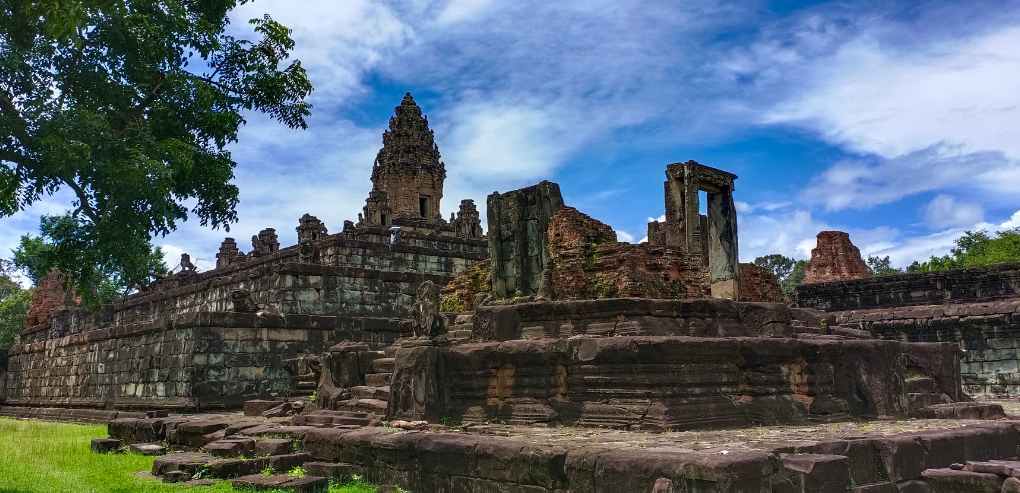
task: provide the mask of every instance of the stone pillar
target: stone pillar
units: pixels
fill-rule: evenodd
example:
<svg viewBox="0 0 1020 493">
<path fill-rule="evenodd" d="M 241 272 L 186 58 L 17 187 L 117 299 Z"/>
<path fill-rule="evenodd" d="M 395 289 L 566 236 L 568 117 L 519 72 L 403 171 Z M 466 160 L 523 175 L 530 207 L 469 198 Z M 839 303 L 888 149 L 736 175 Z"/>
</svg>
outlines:
<svg viewBox="0 0 1020 493">
<path fill-rule="evenodd" d="M 708 250 L 712 296 L 716 298 L 737 299 L 739 294 L 737 217 L 732 188 L 721 192 L 708 194 Z"/>
<path fill-rule="evenodd" d="M 542 284 L 543 272 L 550 263 L 546 234 L 551 217 L 564 206 L 558 184 L 544 181 L 536 185 L 502 194 L 493 192 L 488 198 L 489 247 L 493 294 L 501 299 L 519 295 L 536 295 Z"/>
<path fill-rule="evenodd" d="M 395 355 L 395 364 L 390 385 L 390 397 L 388 402 L 387 419 L 422 420 L 437 422 L 447 414 L 447 404 L 448 396 L 446 391 L 443 360 L 447 347 L 427 340 L 402 344 Z"/>
</svg>

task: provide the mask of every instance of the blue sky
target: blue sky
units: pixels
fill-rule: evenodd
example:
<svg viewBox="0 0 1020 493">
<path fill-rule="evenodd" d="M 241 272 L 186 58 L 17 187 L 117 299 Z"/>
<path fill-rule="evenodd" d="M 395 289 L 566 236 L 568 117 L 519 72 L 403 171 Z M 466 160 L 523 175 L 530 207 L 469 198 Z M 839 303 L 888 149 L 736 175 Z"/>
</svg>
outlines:
<svg viewBox="0 0 1020 493">
<path fill-rule="evenodd" d="M 641 241 L 648 219 L 663 214 L 662 184 L 665 164 L 692 159 L 736 173 L 742 259 L 775 252 L 806 259 L 820 229 L 845 229 L 866 254 L 889 255 L 897 266 L 947 251 L 962 230 L 1020 226 L 1020 2 L 765 2 L 413 0 L 400 1 L 258 0 L 235 11 L 233 29 L 246 33 L 245 20 L 266 12 L 293 29 L 299 56 L 315 84 L 313 116 L 307 131 L 293 131 L 253 114 L 232 149 L 241 196 L 240 222 L 228 233 L 244 246 L 261 227 L 276 227 L 284 244 L 294 243 L 298 216 L 307 211 L 325 220 L 332 232 L 357 215 L 370 186 L 369 172 L 389 116 L 405 91 L 412 92 L 429 117 L 449 171 L 443 207 L 446 217 L 464 197 L 484 206 L 486 195 L 549 179 L 560 183 L 568 203 L 615 227 L 623 240 Z M 225 232 L 205 229 L 191 220 L 170 236 L 158 239 L 174 266 L 181 251 L 189 251 L 200 268 L 209 268 Z M 0 223 L 0 250 L 9 251 L 22 233 L 36 230 L 39 215 L 67 209 L 68 197 L 60 194 Z"/>
</svg>

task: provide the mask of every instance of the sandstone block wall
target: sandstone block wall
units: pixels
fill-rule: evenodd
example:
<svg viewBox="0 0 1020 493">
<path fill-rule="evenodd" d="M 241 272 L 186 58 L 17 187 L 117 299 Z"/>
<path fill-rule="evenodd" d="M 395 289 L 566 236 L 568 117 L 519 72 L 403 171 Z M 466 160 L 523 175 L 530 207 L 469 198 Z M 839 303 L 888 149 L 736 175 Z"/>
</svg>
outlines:
<svg viewBox="0 0 1020 493">
<path fill-rule="evenodd" d="M 877 337 L 907 341 L 956 343 L 963 352 L 961 366 L 967 391 L 973 394 L 1020 396 L 1020 272 L 1020 264 L 1004 264 L 996 266 L 931 273 L 917 273 L 885 276 L 868 279 L 799 286 L 797 290 L 797 305 L 831 311 L 836 323 L 870 331 Z"/>
<path fill-rule="evenodd" d="M 833 314 L 836 323 L 864 329 L 882 338 L 918 342 L 949 342 L 957 344 L 961 351 L 961 369 L 965 391 L 973 395 L 1020 395 L 1020 299 L 994 302 L 919 306 L 840 312 Z"/>
<path fill-rule="evenodd" d="M 284 360 L 322 348 L 333 337 L 338 323 L 335 317 L 290 316 L 267 319 L 251 314 L 205 312 L 183 317 L 168 325 L 140 324 L 99 329 L 37 342 L 16 345 L 11 349 L 6 388 L 8 404 L 40 407 L 59 406 L 121 408 L 170 408 L 195 409 L 239 406 L 245 399 L 288 395 L 293 384 Z"/>
<path fill-rule="evenodd" d="M 802 285 L 797 288 L 796 302 L 800 306 L 829 311 L 850 310 L 937 304 L 980 302 L 998 299 L 1020 298 L 1020 264 L 1001 264 L 987 267 L 925 273 L 909 273 L 849 281 Z"/>
<path fill-rule="evenodd" d="M 395 371 L 391 385 L 390 415 L 399 418 L 458 418 L 470 421 L 501 421 L 516 424 L 541 423 L 657 429 L 681 429 L 795 422 L 807 419 L 831 419 L 855 416 L 903 416 L 910 412 L 907 378 L 920 375 L 930 378 L 941 400 L 962 399 L 957 348 L 951 344 L 911 344 L 894 341 L 768 338 L 608 337 L 464 344 L 451 347 L 402 347 L 397 354 Z"/>
<path fill-rule="evenodd" d="M 637 335 L 715 337 L 789 336 L 799 332 L 820 333 L 821 312 L 792 308 L 784 304 L 754 303 L 742 303 L 719 299 L 670 300 L 663 299 L 618 298 L 610 299 L 523 303 L 508 305 L 491 305 L 479 307 L 474 315 L 473 337 L 478 340 L 500 340 L 531 339 L 547 337 L 565 338 L 577 335 Z"/>
</svg>

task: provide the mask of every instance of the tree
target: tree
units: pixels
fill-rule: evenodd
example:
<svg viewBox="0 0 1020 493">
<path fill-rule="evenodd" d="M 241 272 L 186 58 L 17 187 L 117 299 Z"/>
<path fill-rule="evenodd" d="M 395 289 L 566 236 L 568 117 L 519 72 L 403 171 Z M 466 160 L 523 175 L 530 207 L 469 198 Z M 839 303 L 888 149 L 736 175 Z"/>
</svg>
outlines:
<svg viewBox="0 0 1020 493">
<path fill-rule="evenodd" d="M 11 345 L 14 339 L 20 332 L 24 325 L 31 299 L 31 291 L 23 289 L 13 278 L 14 263 L 6 259 L 0 259 L 0 352 L 6 351 Z"/>
<path fill-rule="evenodd" d="M 889 256 L 884 257 L 870 256 L 866 259 L 866 263 L 874 276 L 885 276 L 902 273 L 902 270 L 891 266 L 891 260 Z"/>
<path fill-rule="evenodd" d="M 796 264 L 796 260 L 779 254 L 772 254 L 755 258 L 753 263 L 771 272 L 775 275 L 776 279 L 781 281 L 787 278 L 792 272 Z"/>
<path fill-rule="evenodd" d="M 990 234 L 986 231 L 967 231 L 955 241 L 956 246 L 952 249 L 949 255 L 931 257 L 927 262 L 915 262 L 908 267 L 909 272 L 926 272 L 943 271 L 952 269 L 984 266 L 1009 262 L 1020 262 L 1020 228 L 1014 228 Z"/>
<path fill-rule="evenodd" d="M 204 226 L 228 228 L 236 219 L 237 187 L 231 183 L 235 164 L 226 146 L 236 140 L 245 110 L 263 112 L 290 128 L 305 128 L 311 106 L 304 100 L 313 89 L 299 61 L 287 61 L 294 46 L 289 29 L 267 17 L 251 20 L 255 41 L 228 36 L 228 11 L 245 0 L 40 0 L 34 1 L 0 0 L 0 217 L 12 214 L 63 188 L 73 193 L 74 200 L 62 233 L 49 235 L 48 241 L 60 251 L 59 259 L 100 263 L 66 272 L 83 295 L 95 290 L 95 276 L 78 274 L 108 272 L 130 280 L 152 252 L 151 235 L 166 235 L 192 212 Z"/>
<path fill-rule="evenodd" d="M 166 274 L 168 270 L 160 248 L 152 246 L 147 240 L 131 243 L 124 239 L 108 244 L 105 236 L 97 234 L 84 225 L 82 221 L 70 215 L 57 216 L 42 216 L 40 227 L 41 236 L 24 235 L 14 253 L 14 264 L 25 272 L 35 285 L 54 268 L 89 288 L 78 291 L 84 302 L 91 305 L 110 301 L 129 292 L 130 290 L 149 283 Z"/>
<path fill-rule="evenodd" d="M 807 261 L 803 260 L 797 260 L 778 254 L 771 254 L 755 258 L 752 263 L 773 273 L 778 281 L 782 290 L 787 297 L 792 297 L 795 291 L 796 287 L 802 283 L 806 272 Z"/>
</svg>

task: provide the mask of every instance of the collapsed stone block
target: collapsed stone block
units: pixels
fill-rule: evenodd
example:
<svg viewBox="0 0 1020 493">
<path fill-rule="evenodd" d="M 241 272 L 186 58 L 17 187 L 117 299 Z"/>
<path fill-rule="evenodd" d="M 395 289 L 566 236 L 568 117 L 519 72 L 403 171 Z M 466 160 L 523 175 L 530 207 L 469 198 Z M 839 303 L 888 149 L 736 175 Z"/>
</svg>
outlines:
<svg viewBox="0 0 1020 493">
<path fill-rule="evenodd" d="M 1000 493 L 1003 481 L 998 475 L 992 474 L 967 471 L 958 471 L 950 469 L 930 469 L 923 472 L 923 477 L 930 487 L 932 493 Z"/>
<path fill-rule="evenodd" d="M 776 493 L 828 493 L 845 492 L 850 481 L 849 470 L 849 461 L 847 457 L 835 455 L 803 454 L 781 454 L 782 470 L 773 481 L 772 491 Z"/>
<path fill-rule="evenodd" d="M 306 476 L 302 478 L 297 478 L 282 474 L 266 476 L 258 474 L 245 476 L 232 480 L 231 483 L 234 488 L 261 491 L 275 490 L 297 493 L 326 493 L 330 487 L 327 478 Z"/>
<path fill-rule="evenodd" d="M 109 438 L 96 438 L 91 441 L 91 450 L 95 453 L 105 453 L 118 452 L 121 448 L 123 444 L 121 440 Z"/>
</svg>

